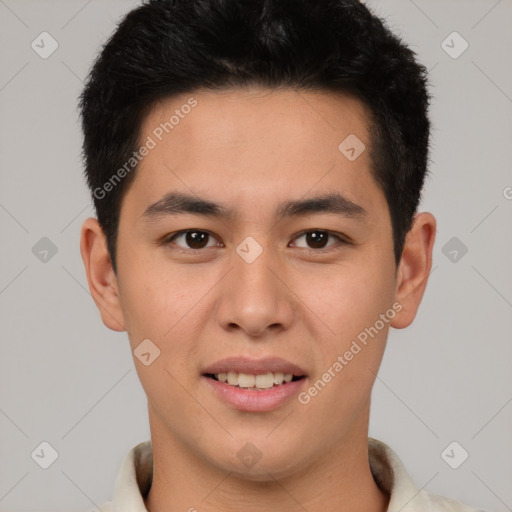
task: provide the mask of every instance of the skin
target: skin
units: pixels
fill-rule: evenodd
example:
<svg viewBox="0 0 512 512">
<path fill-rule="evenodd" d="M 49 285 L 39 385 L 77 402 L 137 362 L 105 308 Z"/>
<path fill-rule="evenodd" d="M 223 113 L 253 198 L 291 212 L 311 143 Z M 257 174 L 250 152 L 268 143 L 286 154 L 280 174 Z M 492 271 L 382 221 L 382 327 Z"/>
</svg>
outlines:
<svg viewBox="0 0 512 512">
<path fill-rule="evenodd" d="M 255 87 L 219 92 L 199 91 L 160 102 L 142 123 L 141 142 L 193 95 L 198 105 L 143 159 L 122 202 L 118 238 L 117 275 L 113 272 L 104 236 L 96 219 L 86 219 L 81 230 L 81 251 L 91 292 L 106 326 L 117 331 L 127 330 L 132 351 L 149 337 L 162 353 L 149 367 L 134 357 L 134 363 L 147 397 L 154 456 L 154 482 L 145 503 L 150 512 L 199 511 L 386 511 L 389 498 L 378 488 L 369 470 L 367 441 L 371 390 L 384 352 L 389 327 L 404 328 L 414 320 L 431 270 L 436 221 L 430 213 L 417 213 L 398 267 L 394 260 L 391 222 L 385 196 L 371 175 L 367 113 L 358 99 L 330 93 L 259 89 Z M 275 355 L 302 366 L 308 376 L 301 391 L 309 388 L 347 351 L 358 334 L 374 324 L 396 302 L 402 310 L 305 406 L 294 397 L 270 412 L 242 412 L 217 399 L 201 375 L 202 369 L 220 359 L 239 355 L 257 359 Z M 355 218 L 327 212 L 279 220 L 274 217 L 275 206 L 288 199 L 302 199 L 336 191 L 366 210 L 366 215 Z M 170 191 L 189 193 L 233 208 L 234 218 L 209 218 L 191 214 L 169 215 L 145 220 L 143 212 Z M 211 233 L 205 248 L 191 249 L 183 236 L 168 242 L 169 236 L 179 231 L 194 229 Z M 349 161 L 337 148 L 349 134 L 355 134 L 367 147 L 353 162 Z M 235 252 L 238 245 L 250 235 L 264 250 L 254 262 L 248 263 Z M 249 441 L 262 453 L 259 461 L 249 468 L 242 464 L 236 454 Z M 342 236 L 346 244 L 331 236 L 323 248 L 311 244 L 303 233 L 317 229 Z"/>
</svg>

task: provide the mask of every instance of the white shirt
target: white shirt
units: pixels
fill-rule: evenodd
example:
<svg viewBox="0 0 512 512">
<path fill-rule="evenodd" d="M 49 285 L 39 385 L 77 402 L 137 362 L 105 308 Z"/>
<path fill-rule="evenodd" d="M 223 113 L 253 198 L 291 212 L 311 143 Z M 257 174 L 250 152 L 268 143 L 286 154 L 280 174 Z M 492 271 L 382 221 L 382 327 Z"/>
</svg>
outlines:
<svg viewBox="0 0 512 512">
<path fill-rule="evenodd" d="M 369 437 L 369 461 L 372 474 L 378 486 L 390 496 L 388 512 L 483 512 L 451 499 L 442 497 L 428 492 L 417 487 L 408 474 L 403 464 L 391 448 L 382 442 Z M 107 502 L 100 508 L 105 512 L 147 512 L 142 497 L 147 495 L 151 486 L 153 473 L 153 457 L 151 440 L 136 445 L 125 457 L 115 484 L 114 492 L 112 501 Z"/>
</svg>

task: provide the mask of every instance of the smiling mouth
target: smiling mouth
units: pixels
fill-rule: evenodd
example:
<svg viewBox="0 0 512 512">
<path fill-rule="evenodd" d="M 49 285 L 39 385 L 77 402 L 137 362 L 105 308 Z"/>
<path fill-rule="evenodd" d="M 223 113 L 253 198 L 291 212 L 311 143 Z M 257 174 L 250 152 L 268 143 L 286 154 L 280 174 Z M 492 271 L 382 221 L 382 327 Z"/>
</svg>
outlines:
<svg viewBox="0 0 512 512">
<path fill-rule="evenodd" d="M 265 390 L 285 385 L 289 383 L 303 379 L 306 376 L 302 375 L 285 374 L 280 372 L 269 372 L 262 374 L 251 374 L 235 372 L 221 372 L 223 373 L 213 374 L 209 373 L 203 374 L 207 377 L 235 388 L 241 389 L 258 391 Z"/>
</svg>

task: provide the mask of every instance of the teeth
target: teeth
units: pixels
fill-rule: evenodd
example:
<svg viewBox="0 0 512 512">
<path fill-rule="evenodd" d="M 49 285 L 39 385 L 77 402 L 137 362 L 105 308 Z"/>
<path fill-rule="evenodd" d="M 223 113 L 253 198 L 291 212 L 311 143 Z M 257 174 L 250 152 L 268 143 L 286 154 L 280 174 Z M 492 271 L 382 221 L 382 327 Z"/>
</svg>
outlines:
<svg viewBox="0 0 512 512">
<path fill-rule="evenodd" d="M 283 383 L 284 379 L 284 374 L 279 372 L 277 372 L 273 374 L 274 384 L 279 385 Z"/>
<path fill-rule="evenodd" d="M 233 386 L 237 386 L 238 384 L 238 373 L 232 372 L 228 372 L 227 375 L 227 383 Z"/>
<path fill-rule="evenodd" d="M 238 376 L 238 386 L 242 388 L 249 388 L 254 387 L 255 383 L 255 376 L 253 375 L 241 373 Z"/>
<path fill-rule="evenodd" d="M 256 375 L 233 372 L 223 372 L 215 375 L 216 379 L 220 382 L 244 388 L 270 389 L 275 385 L 291 382 L 294 375 L 290 374 L 284 374 L 280 372 L 260 374 Z"/>
<path fill-rule="evenodd" d="M 262 374 L 255 377 L 255 385 L 257 388 L 264 389 L 272 388 L 274 384 L 274 376 L 271 372 L 266 374 Z"/>
</svg>

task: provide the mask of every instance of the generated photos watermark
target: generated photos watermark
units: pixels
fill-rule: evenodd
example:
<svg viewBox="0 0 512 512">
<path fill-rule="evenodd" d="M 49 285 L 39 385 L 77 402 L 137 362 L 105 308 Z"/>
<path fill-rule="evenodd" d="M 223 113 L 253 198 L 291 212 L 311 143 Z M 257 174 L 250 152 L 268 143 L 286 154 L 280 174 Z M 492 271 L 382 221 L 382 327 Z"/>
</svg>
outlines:
<svg viewBox="0 0 512 512">
<path fill-rule="evenodd" d="M 133 152 L 132 156 L 100 187 L 96 187 L 93 192 L 94 197 L 99 200 L 104 199 L 108 193 L 112 191 L 143 159 L 153 149 L 162 141 L 164 137 L 172 131 L 191 111 L 198 103 L 196 99 L 192 97 L 179 108 L 175 110 L 173 115 L 165 122 L 161 123 L 152 131 L 152 135 L 148 135 L 145 142 L 140 146 L 138 150 Z"/>
<path fill-rule="evenodd" d="M 404 307 L 399 302 L 395 302 L 385 313 L 381 314 L 372 326 L 366 328 L 357 335 L 356 339 L 353 339 L 349 348 L 343 355 L 338 355 L 336 360 L 332 364 L 313 385 L 308 388 L 309 389 L 298 394 L 298 400 L 301 404 L 306 405 L 325 388 L 327 384 L 341 372 L 354 358 L 357 355 L 368 345 L 369 338 L 373 339 Z"/>
</svg>

